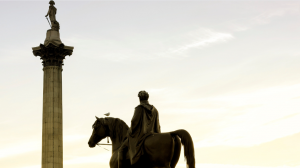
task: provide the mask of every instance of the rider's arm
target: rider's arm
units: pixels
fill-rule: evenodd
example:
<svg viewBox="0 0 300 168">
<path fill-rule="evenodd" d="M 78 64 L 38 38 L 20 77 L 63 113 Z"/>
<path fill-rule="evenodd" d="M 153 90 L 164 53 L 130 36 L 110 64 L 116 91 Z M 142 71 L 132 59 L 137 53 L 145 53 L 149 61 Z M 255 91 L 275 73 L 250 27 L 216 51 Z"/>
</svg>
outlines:
<svg viewBox="0 0 300 168">
<path fill-rule="evenodd" d="M 49 14 L 51 9 L 50 5 L 49 8 L 48 12 L 45 17 L 47 17 Z"/>
</svg>

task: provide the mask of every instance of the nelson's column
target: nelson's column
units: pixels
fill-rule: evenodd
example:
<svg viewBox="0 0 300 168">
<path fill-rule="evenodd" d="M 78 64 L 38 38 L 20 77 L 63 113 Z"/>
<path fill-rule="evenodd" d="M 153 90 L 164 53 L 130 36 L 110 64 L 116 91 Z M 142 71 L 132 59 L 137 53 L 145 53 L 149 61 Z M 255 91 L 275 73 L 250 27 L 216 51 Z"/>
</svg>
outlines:
<svg viewBox="0 0 300 168">
<path fill-rule="evenodd" d="M 60 38 L 59 29 L 60 27 L 56 17 L 57 10 L 54 6 L 55 2 L 52 0 L 48 3 L 50 4 L 48 12 L 46 17 L 50 25 L 51 21 L 51 29 L 47 30 L 46 37 L 44 44 L 41 44 L 37 47 L 32 48 L 34 56 L 39 56 L 42 61 L 44 74 L 43 85 L 43 108 L 42 131 L 42 168 L 63 168 L 63 147 L 62 114 L 62 69 L 63 61 L 67 55 L 72 55 L 73 49 L 75 47 L 66 46 L 61 42 Z M 50 23 L 47 17 L 48 15 L 50 19 Z"/>
</svg>

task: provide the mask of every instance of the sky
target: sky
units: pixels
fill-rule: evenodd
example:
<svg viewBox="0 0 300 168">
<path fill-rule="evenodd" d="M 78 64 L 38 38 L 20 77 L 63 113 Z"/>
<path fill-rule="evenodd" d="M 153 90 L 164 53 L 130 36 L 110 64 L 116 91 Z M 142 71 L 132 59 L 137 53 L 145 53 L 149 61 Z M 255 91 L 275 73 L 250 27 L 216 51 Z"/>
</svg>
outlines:
<svg viewBox="0 0 300 168">
<path fill-rule="evenodd" d="M 239 0 L 207 1 L 203 0 L 185 1 L 160 1 L 156 0 L 140 1 L 56 1 L 57 14 L 56 18 L 60 25 L 60 38 L 65 45 L 75 47 L 72 56 L 66 57 L 63 68 L 63 155 L 65 168 L 109 168 L 109 159 L 112 153 L 100 147 L 90 148 L 87 143 L 92 132 L 92 125 L 95 121 L 95 116 L 104 117 L 104 113 L 110 112 L 112 117 L 123 119 L 129 126 L 135 108 L 139 103 L 137 95 L 139 91 L 146 90 L 150 96 L 148 101 L 158 109 L 162 133 L 182 129 L 187 130 L 193 138 L 197 168 L 300 168 L 300 47 L 300 1 L 279 0 L 275 1 Z M 32 48 L 44 42 L 49 25 L 45 18 L 49 5 L 47 0 L 24 1 L 0 1 L 1 38 L 0 43 L 0 136 L 0 166 L 6 168 L 41 168 L 43 67 L 40 59 L 32 54 Z M 177 168 L 186 167 L 182 152 Z"/>
</svg>

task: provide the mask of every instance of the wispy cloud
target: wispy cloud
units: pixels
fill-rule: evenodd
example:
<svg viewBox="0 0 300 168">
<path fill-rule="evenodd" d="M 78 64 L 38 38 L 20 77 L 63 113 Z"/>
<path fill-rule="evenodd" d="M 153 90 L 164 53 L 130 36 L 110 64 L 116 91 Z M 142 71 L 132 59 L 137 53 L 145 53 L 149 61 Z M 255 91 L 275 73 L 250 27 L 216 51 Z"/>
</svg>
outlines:
<svg viewBox="0 0 300 168">
<path fill-rule="evenodd" d="M 29 166 L 25 166 L 21 168 L 41 168 L 41 165 L 31 165 Z"/>
<path fill-rule="evenodd" d="M 72 158 L 73 159 L 64 159 L 63 163 L 65 167 L 66 167 L 79 164 L 91 164 L 95 163 L 97 164 L 101 164 L 108 165 L 104 167 L 109 167 L 109 161 L 111 157 L 111 153 L 110 152 L 108 153 L 107 151 L 107 153 L 95 155 L 80 157 L 80 156 Z M 25 166 L 21 168 L 39 168 L 42 166 L 40 165 L 31 165 L 29 166 Z"/>
<path fill-rule="evenodd" d="M 295 116 L 300 114 L 300 113 L 293 113 L 295 114 L 288 115 L 284 117 L 274 120 L 264 124 L 265 125 L 273 124 L 277 122 L 279 122 L 286 119 L 291 118 Z"/>
<path fill-rule="evenodd" d="M 300 110 L 299 105 L 299 99 L 292 99 L 300 94 L 300 84 L 292 85 L 266 88 L 255 91 L 238 94 L 234 93 L 226 95 L 220 95 L 216 96 L 189 100 L 191 99 L 184 100 L 181 95 L 173 97 L 167 96 L 168 100 L 164 104 L 172 105 L 163 109 L 163 114 L 171 114 L 188 116 L 193 115 L 193 118 L 187 117 L 189 123 L 199 123 L 201 128 L 209 128 L 209 131 L 213 133 L 204 137 L 199 141 L 195 143 L 195 147 L 203 147 L 223 145 L 228 146 L 252 146 L 290 135 L 300 132 L 300 116 L 297 112 Z M 167 94 L 168 89 L 163 92 Z M 179 101 L 178 97 L 182 97 Z M 214 128 L 210 128 L 212 124 Z"/>
<path fill-rule="evenodd" d="M 291 15 L 296 14 L 298 15 L 300 11 L 298 3 L 294 3 L 290 2 L 285 4 L 281 4 L 278 6 L 270 6 L 269 9 L 263 8 L 265 10 L 254 16 L 249 19 L 244 19 L 237 21 L 239 22 L 232 23 L 231 28 L 235 31 L 244 31 L 260 25 L 263 25 L 268 24 L 276 19 L 277 19 L 286 15 Z"/>
<path fill-rule="evenodd" d="M 287 11 L 287 9 L 277 9 L 275 10 L 267 11 L 260 14 L 252 18 L 251 21 L 254 24 L 266 24 L 270 22 L 274 17 L 279 17 L 284 15 Z"/>
<path fill-rule="evenodd" d="M 27 141 L 29 142 L 18 143 L 20 144 L 15 144 L 12 146 L 11 146 L 4 148 L 0 149 L 0 158 L 8 157 L 11 156 L 26 153 L 37 150 L 39 150 L 41 149 L 41 141 Z M 40 145 L 36 145 L 36 144 L 40 144 Z"/>
<path fill-rule="evenodd" d="M 232 34 L 219 32 L 215 32 L 211 30 L 207 29 L 205 29 L 194 33 L 190 33 L 187 35 L 193 38 L 193 39 L 197 39 L 192 42 L 184 45 L 176 49 L 171 50 L 170 53 L 181 53 L 185 51 L 190 49 L 195 48 L 205 47 L 214 43 L 225 42 L 234 38 Z"/>
<path fill-rule="evenodd" d="M 161 52 L 157 54 L 156 55 L 160 57 L 173 58 L 181 58 L 186 57 L 190 54 L 187 53 L 193 49 L 202 49 L 211 45 L 219 43 L 226 42 L 233 39 L 234 37 L 233 35 L 229 33 L 221 32 L 214 31 L 210 29 L 200 28 L 200 29 L 189 32 L 173 38 L 172 40 L 177 42 L 172 43 L 174 44 L 172 45 L 166 45 L 166 51 Z"/>
<path fill-rule="evenodd" d="M 16 155 L 23 154 L 34 151 L 41 150 L 41 140 L 25 140 L 20 143 L 8 145 L 5 146 L 7 147 L 1 148 L 0 149 L 0 158 L 10 157 L 11 156 Z M 84 136 L 85 135 L 65 135 L 63 138 L 65 143 L 74 142 L 72 143 L 77 142 L 88 137 Z"/>
<path fill-rule="evenodd" d="M 84 157 L 78 157 L 68 160 L 64 160 L 64 164 L 70 165 L 75 164 L 92 163 L 103 163 L 108 164 L 111 157 L 111 153 L 109 153 L 111 152 L 97 155 L 88 156 Z"/>
<path fill-rule="evenodd" d="M 63 140 L 64 138 L 64 142 L 70 142 L 79 141 L 83 139 L 86 139 L 87 138 L 86 135 L 83 135 L 78 134 L 74 135 L 64 135 Z"/>
<path fill-rule="evenodd" d="M 101 39 L 81 37 L 74 37 L 64 40 L 66 43 L 81 47 L 76 49 L 76 54 L 84 56 L 93 59 L 104 59 L 112 61 L 129 61 L 149 60 L 165 58 L 181 58 L 187 56 L 187 52 L 193 49 L 201 49 L 210 45 L 228 41 L 234 38 L 232 34 L 223 32 L 214 31 L 210 29 L 201 28 L 190 32 L 186 32 L 163 38 L 152 39 L 152 41 L 145 41 L 142 39 L 122 39 L 118 41 L 111 39 Z"/>
</svg>

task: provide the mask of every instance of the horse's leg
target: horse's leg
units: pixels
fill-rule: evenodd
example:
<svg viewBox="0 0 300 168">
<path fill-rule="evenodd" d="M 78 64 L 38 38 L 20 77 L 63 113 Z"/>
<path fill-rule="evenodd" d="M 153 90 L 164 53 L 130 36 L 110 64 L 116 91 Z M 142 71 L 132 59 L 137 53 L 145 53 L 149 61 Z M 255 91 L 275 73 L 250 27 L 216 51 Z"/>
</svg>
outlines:
<svg viewBox="0 0 300 168">
<path fill-rule="evenodd" d="M 118 168 L 125 168 L 127 167 L 125 162 L 127 158 L 126 157 L 128 153 L 127 150 L 128 152 L 128 139 L 126 139 L 123 143 L 118 150 Z"/>
<path fill-rule="evenodd" d="M 111 168 L 118 168 L 118 150 L 117 150 L 114 152 L 113 153 L 109 163 L 110 167 Z M 127 149 L 124 153 L 125 156 L 122 162 L 123 164 L 122 163 L 122 168 L 131 168 L 131 166 L 127 151 Z"/>
<path fill-rule="evenodd" d="M 117 151 L 113 152 L 113 153 L 111 157 L 110 162 L 109 161 L 110 168 L 118 168 L 118 151 Z"/>
<path fill-rule="evenodd" d="M 181 148 L 181 142 L 178 136 L 176 135 L 171 136 L 173 137 L 175 143 L 173 153 L 173 155 L 170 166 L 171 168 L 175 168 L 175 166 L 176 166 L 180 156 Z"/>
</svg>

